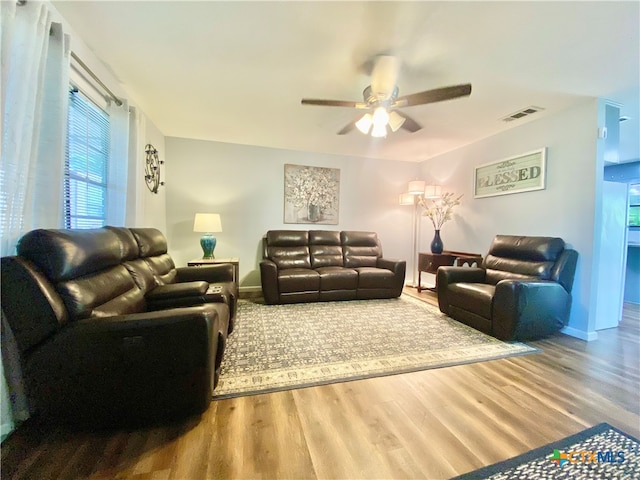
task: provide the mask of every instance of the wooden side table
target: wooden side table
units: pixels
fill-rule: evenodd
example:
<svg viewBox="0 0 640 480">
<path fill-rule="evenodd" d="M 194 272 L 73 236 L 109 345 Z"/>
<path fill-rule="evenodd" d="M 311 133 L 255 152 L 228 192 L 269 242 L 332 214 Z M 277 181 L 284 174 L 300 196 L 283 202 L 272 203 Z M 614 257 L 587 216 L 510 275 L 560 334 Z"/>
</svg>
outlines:
<svg viewBox="0 0 640 480">
<path fill-rule="evenodd" d="M 234 277 L 233 279 L 236 284 L 239 280 L 239 258 L 235 257 L 229 257 L 227 258 L 199 259 L 192 260 L 187 263 L 188 266 L 198 266 L 209 265 L 222 264 L 229 263 L 233 265 L 233 272 Z"/>
<path fill-rule="evenodd" d="M 418 292 L 422 292 L 421 281 L 421 272 L 436 274 L 439 266 L 473 266 L 474 263 L 478 265 L 482 265 L 482 255 L 473 253 L 450 251 L 444 251 L 440 254 L 426 253 L 420 252 L 418 260 L 418 283 L 417 288 Z M 428 290 L 436 290 L 433 287 Z"/>
</svg>

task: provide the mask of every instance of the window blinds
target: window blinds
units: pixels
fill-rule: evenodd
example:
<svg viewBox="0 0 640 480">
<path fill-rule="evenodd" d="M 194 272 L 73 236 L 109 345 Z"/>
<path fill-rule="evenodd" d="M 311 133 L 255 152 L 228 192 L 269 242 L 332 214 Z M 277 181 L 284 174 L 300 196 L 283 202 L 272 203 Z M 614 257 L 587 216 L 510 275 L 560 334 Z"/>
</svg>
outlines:
<svg viewBox="0 0 640 480">
<path fill-rule="evenodd" d="M 69 93 L 68 133 L 65 166 L 64 200 L 65 206 L 65 227 L 70 228 L 97 228 L 105 225 L 105 219 L 109 149 L 109 116 L 80 92 L 76 90 Z"/>
</svg>

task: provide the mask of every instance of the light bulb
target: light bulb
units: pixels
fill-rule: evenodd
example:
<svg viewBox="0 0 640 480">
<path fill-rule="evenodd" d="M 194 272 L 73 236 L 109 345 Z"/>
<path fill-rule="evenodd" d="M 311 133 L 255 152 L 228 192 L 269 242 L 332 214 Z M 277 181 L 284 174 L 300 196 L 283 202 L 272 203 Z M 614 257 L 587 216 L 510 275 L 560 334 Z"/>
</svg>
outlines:
<svg viewBox="0 0 640 480">
<path fill-rule="evenodd" d="M 374 123 L 373 128 L 371 132 L 371 136 L 374 137 L 379 138 L 386 137 L 387 133 L 386 124 L 378 124 Z"/>
<path fill-rule="evenodd" d="M 374 125 L 374 131 L 376 126 L 386 127 L 389 121 L 389 115 L 384 107 L 377 107 L 374 112 L 372 120 Z M 385 133 L 386 135 L 386 128 Z"/>
</svg>

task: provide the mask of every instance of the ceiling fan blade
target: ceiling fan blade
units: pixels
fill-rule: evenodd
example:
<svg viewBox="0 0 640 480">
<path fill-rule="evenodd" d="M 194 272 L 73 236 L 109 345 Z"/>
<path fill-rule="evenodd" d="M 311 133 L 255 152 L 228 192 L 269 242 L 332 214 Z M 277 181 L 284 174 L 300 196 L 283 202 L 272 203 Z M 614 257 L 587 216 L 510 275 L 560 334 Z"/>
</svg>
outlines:
<svg viewBox="0 0 640 480">
<path fill-rule="evenodd" d="M 439 88 L 408 95 L 398 98 L 391 107 L 401 107 L 427 104 L 461 97 L 470 95 L 472 87 L 470 83 L 452 86 Z"/>
<path fill-rule="evenodd" d="M 396 85 L 400 66 L 400 62 L 397 57 L 386 55 L 376 57 L 371 76 L 371 88 L 374 95 L 383 97 L 384 98 L 389 98 L 393 92 Z"/>
<path fill-rule="evenodd" d="M 352 131 L 355 127 L 355 121 L 349 123 L 344 127 L 336 134 L 340 135 L 344 135 Z"/>
<path fill-rule="evenodd" d="M 413 119 L 404 113 L 396 110 L 396 113 L 404 118 L 404 122 L 402 124 L 400 128 L 402 128 L 409 131 L 409 132 L 413 133 L 423 128 L 420 124 L 419 124 Z"/>
<path fill-rule="evenodd" d="M 365 109 L 369 107 L 366 104 L 362 102 L 347 101 L 335 100 L 311 99 L 302 99 L 300 104 L 307 105 L 330 106 L 345 107 L 352 108 Z"/>
</svg>

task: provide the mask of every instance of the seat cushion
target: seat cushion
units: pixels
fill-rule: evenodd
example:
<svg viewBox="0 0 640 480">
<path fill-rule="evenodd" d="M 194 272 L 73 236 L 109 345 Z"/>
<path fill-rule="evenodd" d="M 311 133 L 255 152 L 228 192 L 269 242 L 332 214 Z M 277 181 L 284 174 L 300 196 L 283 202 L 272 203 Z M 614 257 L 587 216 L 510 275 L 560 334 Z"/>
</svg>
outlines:
<svg viewBox="0 0 640 480">
<path fill-rule="evenodd" d="M 311 291 L 319 291 L 320 287 L 320 274 L 313 270 L 306 268 L 291 268 L 278 271 L 278 283 L 280 293 L 285 293 Z"/>
<path fill-rule="evenodd" d="M 448 286 L 450 291 L 448 296 L 450 305 L 460 308 L 464 310 L 470 311 L 487 319 L 491 319 L 492 305 L 493 298 L 495 291 L 495 286 L 490 284 L 474 283 L 455 283 Z"/>
<path fill-rule="evenodd" d="M 339 290 L 356 290 L 358 285 L 358 274 L 355 270 L 347 268 L 334 266 L 316 268 L 316 272 L 320 275 L 320 291 Z"/>
<path fill-rule="evenodd" d="M 390 289 L 395 288 L 395 276 L 392 271 L 385 269 L 373 267 L 359 267 L 354 269 L 358 272 L 358 289 L 377 289 L 381 288 L 386 289 Z"/>
</svg>

